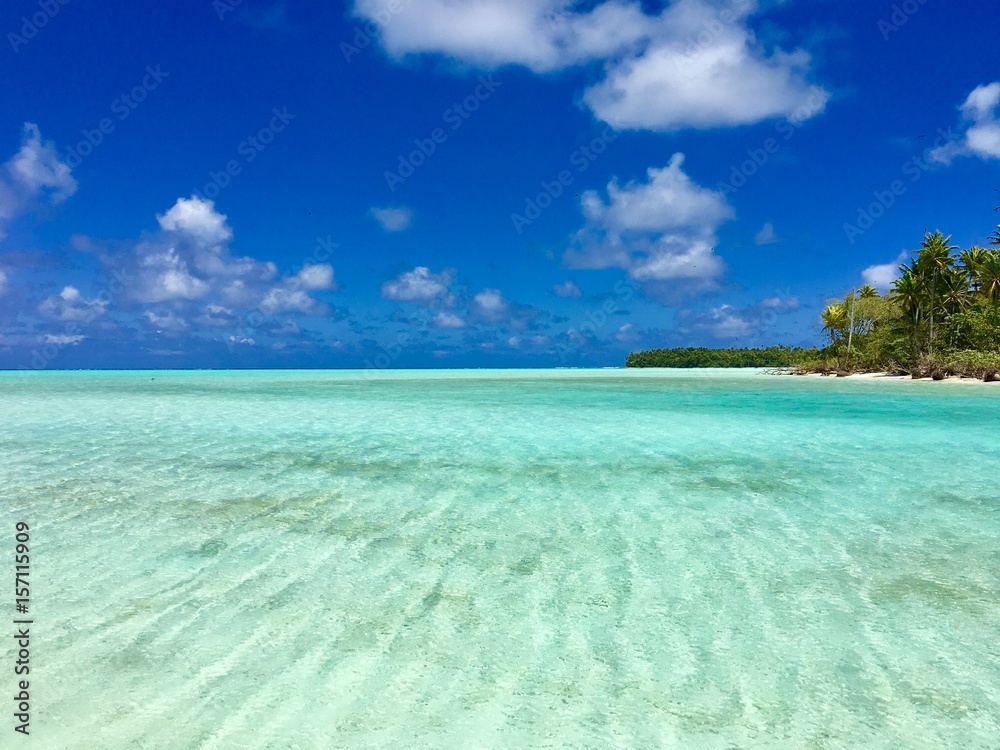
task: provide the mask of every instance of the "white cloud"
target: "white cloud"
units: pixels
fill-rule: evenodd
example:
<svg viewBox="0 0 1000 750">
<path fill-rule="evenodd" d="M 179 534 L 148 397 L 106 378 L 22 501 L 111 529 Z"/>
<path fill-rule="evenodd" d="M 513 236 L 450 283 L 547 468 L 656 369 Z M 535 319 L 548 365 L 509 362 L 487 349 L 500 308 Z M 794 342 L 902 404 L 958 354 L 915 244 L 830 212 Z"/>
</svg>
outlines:
<svg viewBox="0 0 1000 750">
<path fill-rule="evenodd" d="M 626 323 L 621 326 L 615 334 L 615 339 L 621 343 L 625 343 L 637 340 L 637 336 L 633 329 L 633 323 Z"/>
<path fill-rule="evenodd" d="M 43 343 L 53 344 L 62 346 L 67 345 L 75 345 L 86 338 L 84 335 L 69 335 L 45 334 L 42 339 Z"/>
<path fill-rule="evenodd" d="M 392 232 L 398 232 L 406 230 L 412 225 L 413 213 L 411 209 L 405 207 L 385 208 L 372 207 L 369 212 L 373 217 L 382 227 L 385 231 Z"/>
<path fill-rule="evenodd" d="M 982 159 L 1000 159 L 1000 81 L 988 84 L 979 86 L 971 92 L 961 107 L 961 111 L 965 130 L 964 135 L 960 140 L 945 144 L 931 152 L 931 158 L 948 165 L 957 157 L 967 155 L 976 156 Z"/>
<path fill-rule="evenodd" d="M 725 339 L 737 339 L 749 336 L 757 330 L 756 324 L 747 318 L 735 308 L 729 305 L 722 305 L 701 316 L 691 327 L 696 330 L 704 331 L 716 338 Z"/>
<path fill-rule="evenodd" d="M 485 289 L 475 295 L 472 301 L 472 308 L 477 315 L 489 321 L 494 322 L 502 320 L 507 314 L 510 309 L 510 303 L 505 299 L 500 291 L 496 289 Z"/>
<path fill-rule="evenodd" d="M 57 206 L 77 190 L 77 182 L 72 176 L 70 167 L 60 159 L 53 144 L 42 140 L 38 126 L 32 123 L 24 123 L 21 148 L 10 160 L 0 167 L 0 240 L 6 236 L 5 227 L 10 220 L 28 211 L 38 202 L 45 202 Z"/>
<path fill-rule="evenodd" d="M 0 296 L 5 292 L 8 279 L 6 273 L 2 270 L 0 270 Z"/>
<path fill-rule="evenodd" d="M 411 271 L 405 272 L 383 284 L 381 288 L 381 295 L 387 299 L 408 302 L 423 306 L 430 306 L 438 302 L 449 307 L 454 305 L 456 296 L 448 290 L 455 278 L 453 271 L 447 269 L 438 274 L 431 273 L 429 268 L 417 266 Z"/>
<path fill-rule="evenodd" d="M 240 325 L 249 310 L 269 314 L 289 312 L 320 316 L 329 310 L 327 305 L 311 296 L 311 292 L 336 288 L 333 267 L 327 264 L 306 264 L 297 274 L 280 277 L 276 263 L 232 255 L 230 249 L 234 232 L 212 201 L 193 196 L 179 199 L 166 213 L 157 216 L 159 231 L 147 233 L 141 239 L 104 246 L 84 238 L 75 237 L 75 244 L 99 253 L 109 270 L 122 285 L 118 298 L 125 308 L 140 306 L 141 320 L 159 330 L 181 330 L 192 325 L 216 328 Z"/>
<path fill-rule="evenodd" d="M 298 288 L 294 281 L 297 276 L 285 283 L 274 287 L 269 290 L 261 301 L 259 307 L 262 312 L 269 315 L 285 312 L 297 312 L 302 314 L 315 316 L 323 314 L 328 309 L 325 304 L 313 298 L 305 291 Z"/>
<path fill-rule="evenodd" d="M 799 122 L 822 112 L 830 95 L 825 90 L 807 83 L 810 56 L 800 49 L 790 53 L 779 50 L 765 54 L 745 22 L 758 3 L 748 2 L 726 8 L 733 17 L 729 23 L 722 22 L 720 8 L 704 0 L 676 0 L 657 20 L 657 31 L 642 54 L 608 64 L 606 79 L 586 92 L 583 99 L 599 118 L 616 127 L 668 131 L 688 127 L 703 128 L 746 125 L 781 116 Z"/>
<path fill-rule="evenodd" d="M 624 269 L 637 281 L 651 284 L 672 283 L 673 289 L 669 296 L 681 296 L 712 287 L 725 268 L 722 261 L 714 252 L 717 228 L 735 214 L 721 193 L 697 185 L 682 169 L 684 155 L 674 154 L 667 168 L 649 168 L 647 183 L 631 182 L 622 188 L 613 180 L 609 185 L 607 202 L 594 191 L 587 191 L 581 198 L 586 224 L 576 235 L 575 247 L 566 252 L 564 260 L 571 267 L 597 269 L 615 267 Z"/>
<path fill-rule="evenodd" d="M 203 244 L 212 245 L 228 242 L 233 238 L 232 230 L 226 223 L 226 216 L 215 211 L 213 202 L 193 196 L 189 199 L 180 198 L 166 214 L 157 217 L 163 231 L 176 232 Z"/>
<path fill-rule="evenodd" d="M 772 244 L 778 241 L 778 238 L 776 234 L 772 223 L 766 223 L 763 227 L 755 236 L 755 244 L 759 246 L 764 245 Z"/>
<path fill-rule="evenodd" d="M 196 300 L 205 297 L 211 289 L 210 284 L 192 274 L 187 260 L 181 256 L 175 247 L 168 246 L 143 253 L 138 262 L 138 277 L 132 293 L 138 300 L 148 303 L 155 303 L 178 299 L 183 300 Z M 147 246 L 140 245 L 139 252 L 146 250 Z"/>
<path fill-rule="evenodd" d="M 617 1 L 603 3 L 588 13 L 567 13 L 565 0 L 407 0 L 405 9 L 382 27 L 381 42 L 390 55 L 399 59 L 409 54 L 432 53 L 443 54 L 471 64 L 488 67 L 517 64 L 538 72 L 547 72 L 610 55 L 644 36 L 648 20 L 635 3 Z M 355 0 L 355 14 L 374 21 L 385 8 L 384 0 Z"/>
<path fill-rule="evenodd" d="M 335 288 L 334 274 L 334 270 L 332 266 L 328 264 L 309 264 L 302 268 L 295 278 L 304 289 L 316 291 L 321 290 L 329 290 Z"/>
<path fill-rule="evenodd" d="M 465 321 L 457 315 L 451 312 L 444 311 L 437 314 L 434 319 L 434 325 L 439 328 L 460 328 L 466 325 Z"/>
<path fill-rule="evenodd" d="M 738 308 L 728 304 L 724 304 L 692 317 L 689 311 L 682 311 L 679 317 L 686 322 L 680 330 L 683 334 L 695 331 L 707 333 L 714 338 L 731 340 L 742 339 L 745 345 L 749 345 L 775 323 L 779 315 L 791 313 L 800 309 L 801 304 L 799 298 L 792 296 L 775 296 L 764 299 L 750 307 Z"/>
<path fill-rule="evenodd" d="M 796 297 L 789 297 L 787 298 L 777 297 L 764 298 L 759 304 L 759 307 L 766 310 L 785 311 L 791 311 L 798 310 L 800 306 L 800 300 Z"/>
<path fill-rule="evenodd" d="M 562 298 L 578 298 L 582 296 L 582 292 L 579 288 L 576 283 L 571 280 L 567 280 L 561 284 L 557 284 L 553 286 L 552 290 L 555 295 Z"/>
<path fill-rule="evenodd" d="M 158 330 L 179 331 L 186 330 L 188 326 L 187 322 L 183 319 L 171 312 L 159 313 L 152 311 L 145 311 L 144 316 L 151 325 Z"/>
<path fill-rule="evenodd" d="M 55 320 L 69 322 L 89 322 L 104 314 L 108 305 L 108 300 L 93 299 L 87 300 L 74 286 L 67 286 L 57 295 L 52 295 L 44 300 L 38 307 L 38 311 L 45 317 Z"/>
<path fill-rule="evenodd" d="M 587 63 L 604 62 L 605 78 L 585 93 L 583 99 L 599 118 L 619 128 L 665 130 L 741 125 L 779 116 L 802 120 L 821 112 L 829 94 L 807 82 L 810 57 L 803 51 L 764 50 L 748 27 L 748 17 L 759 9 L 757 0 L 721 4 L 707 0 L 676 0 L 658 15 L 646 15 L 639 0 L 607 0 L 576 11 L 567 0 L 408 0 L 406 8 L 382 27 L 381 44 L 396 59 L 412 54 L 441 54 L 466 64 L 489 68 L 518 64 L 541 74 Z M 383 0 L 355 0 L 355 14 L 373 21 L 384 8 Z"/>
<path fill-rule="evenodd" d="M 909 255 L 907 251 L 902 251 L 894 261 L 885 264 L 873 265 L 866 268 L 862 273 L 862 278 L 866 284 L 869 284 L 878 290 L 883 293 L 890 289 L 894 281 L 900 277 L 899 266 L 906 261 Z"/>
</svg>

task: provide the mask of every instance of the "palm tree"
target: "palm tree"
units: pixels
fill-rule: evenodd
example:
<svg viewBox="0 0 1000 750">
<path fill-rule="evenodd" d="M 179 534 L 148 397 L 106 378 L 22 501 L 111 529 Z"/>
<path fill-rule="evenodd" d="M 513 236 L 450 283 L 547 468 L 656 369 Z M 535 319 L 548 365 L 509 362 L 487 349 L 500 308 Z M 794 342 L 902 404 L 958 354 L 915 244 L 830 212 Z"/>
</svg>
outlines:
<svg viewBox="0 0 1000 750">
<path fill-rule="evenodd" d="M 922 276 L 931 277 L 931 289 L 929 327 L 929 353 L 933 356 L 935 310 L 937 306 L 937 285 L 938 279 L 942 272 L 946 272 L 953 268 L 954 264 L 952 252 L 958 248 L 949 244 L 952 236 L 945 237 L 939 230 L 932 234 L 926 234 L 914 266 Z"/>
<path fill-rule="evenodd" d="M 859 297 L 862 299 L 866 299 L 875 298 L 879 297 L 879 293 L 874 287 L 869 284 L 864 284 L 858 291 Z"/>
<path fill-rule="evenodd" d="M 1000 246 L 1000 225 L 998 225 L 995 231 L 991 236 L 991 244 L 995 246 Z"/>
<path fill-rule="evenodd" d="M 889 298 L 899 302 L 905 314 L 916 323 L 920 321 L 920 311 L 924 301 L 925 289 L 922 281 L 913 268 L 904 265 L 900 267 L 902 274 L 894 283 Z"/>
<path fill-rule="evenodd" d="M 918 274 L 913 266 L 900 266 L 902 274 L 894 283 L 890 295 L 890 299 L 898 303 L 903 311 L 903 320 L 907 321 L 912 344 L 918 355 L 921 349 L 919 338 L 921 325 L 923 318 L 922 311 L 927 307 L 927 290 L 924 281 Z"/>
<path fill-rule="evenodd" d="M 980 281 L 979 292 L 995 303 L 1000 299 L 1000 250 L 989 250 L 980 265 Z"/>
<path fill-rule="evenodd" d="M 985 256 L 989 251 L 981 247 L 973 246 L 970 249 L 959 252 L 959 259 L 966 274 L 970 285 L 974 291 L 978 290 L 979 284 L 979 270 Z"/>
<path fill-rule="evenodd" d="M 831 346 L 835 345 L 839 336 L 843 336 L 844 331 L 848 323 L 848 316 L 846 307 L 840 303 L 828 304 L 821 315 L 821 319 L 823 323 L 823 331 L 830 335 Z"/>
<path fill-rule="evenodd" d="M 944 272 L 941 277 L 942 286 L 941 299 L 941 308 L 944 314 L 949 315 L 961 311 L 967 307 L 971 300 L 969 293 L 969 277 L 963 269 L 951 268 Z"/>
</svg>

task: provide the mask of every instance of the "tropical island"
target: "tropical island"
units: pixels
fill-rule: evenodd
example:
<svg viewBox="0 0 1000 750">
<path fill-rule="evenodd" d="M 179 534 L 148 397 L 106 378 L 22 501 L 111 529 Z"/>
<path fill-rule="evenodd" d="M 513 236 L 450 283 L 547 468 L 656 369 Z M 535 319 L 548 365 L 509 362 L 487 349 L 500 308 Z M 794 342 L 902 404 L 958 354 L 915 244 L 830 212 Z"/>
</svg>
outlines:
<svg viewBox="0 0 1000 750">
<path fill-rule="evenodd" d="M 962 250 L 951 244 L 951 237 L 939 232 L 927 233 L 911 261 L 900 266 L 900 276 L 884 296 L 869 284 L 852 291 L 843 299 L 829 300 L 819 320 L 830 343 L 821 349 L 792 348 L 784 346 L 750 349 L 718 349 L 700 348 L 660 349 L 631 353 L 626 360 L 626 367 L 753 367 L 784 368 L 797 374 L 818 374 L 846 376 L 857 373 L 883 373 L 939 380 L 949 376 L 972 377 L 990 382 L 1000 379 L 1000 224 L 990 238 L 991 248 L 975 246 Z"/>
</svg>

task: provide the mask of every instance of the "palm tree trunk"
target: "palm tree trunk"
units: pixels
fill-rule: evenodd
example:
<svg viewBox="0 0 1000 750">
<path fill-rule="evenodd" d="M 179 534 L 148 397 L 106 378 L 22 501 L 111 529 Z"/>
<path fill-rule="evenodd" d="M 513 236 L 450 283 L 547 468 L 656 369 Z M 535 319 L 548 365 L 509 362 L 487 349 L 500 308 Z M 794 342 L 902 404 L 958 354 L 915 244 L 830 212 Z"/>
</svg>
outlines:
<svg viewBox="0 0 1000 750">
<path fill-rule="evenodd" d="M 929 349 L 929 356 L 933 359 L 934 333 L 934 317 L 936 301 L 936 286 L 938 275 L 938 269 L 935 267 L 932 288 L 930 318 L 930 328 Z"/>
<path fill-rule="evenodd" d="M 851 300 L 851 306 L 847 350 L 845 360 L 845 369 L 849 368 L 850 357 L 854 324 L 854 320 L 855 300 L 856 290 L 852 289 Z"/>
</svg>

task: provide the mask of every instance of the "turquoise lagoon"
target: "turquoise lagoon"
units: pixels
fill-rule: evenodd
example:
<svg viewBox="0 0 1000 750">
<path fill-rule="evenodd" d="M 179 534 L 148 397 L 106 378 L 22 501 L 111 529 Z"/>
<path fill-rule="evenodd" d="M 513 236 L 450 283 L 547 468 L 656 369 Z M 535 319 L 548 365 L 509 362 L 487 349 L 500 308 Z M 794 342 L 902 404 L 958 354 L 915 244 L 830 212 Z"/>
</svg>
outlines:
<svg viewBox="0 0 1000 750">
<path fill-rule="evenodd" d="M 1000 740 L 1000 390 L 979 385 L 773 377 L 757 371 L 535 371 L 45 372 L 0 374 L 0 508 L 2 557 L 12 566 L 14 522 L 32 526 L 32 736 L 13 735 L 13 701 L 6 700 L 3 745 L 45 748 L 698 748 L 998 748 Z M 7 638 L 0 689 L 14 695 L 13 650 Z"/>
</svg>

